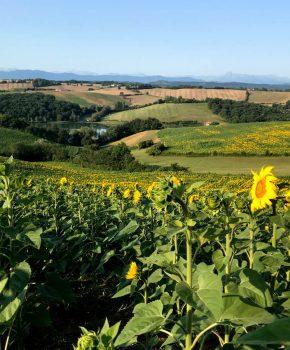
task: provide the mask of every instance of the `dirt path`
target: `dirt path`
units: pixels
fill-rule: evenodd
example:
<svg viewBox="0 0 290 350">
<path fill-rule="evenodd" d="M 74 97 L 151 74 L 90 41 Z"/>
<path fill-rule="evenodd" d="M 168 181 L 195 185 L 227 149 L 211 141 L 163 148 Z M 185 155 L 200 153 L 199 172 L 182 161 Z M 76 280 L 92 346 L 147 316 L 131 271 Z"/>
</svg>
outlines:
<svg viewBox="0 0 290 350">
<path fill-rule="evenodd" d="M 124 138 L 118 141 L 111 143 L 113 145 L 119 144 L 119 143 L 123 142 L 129 147 L 133 147 L 138 146 L 139 142 L 144 141 L 151 139 L 154 141 L 152 142 L 159 142 L 160 140 L 157 135 L 159 130 L 150 130 L 146 131 L 140 132 L 130 136 Z"/>
</svg>

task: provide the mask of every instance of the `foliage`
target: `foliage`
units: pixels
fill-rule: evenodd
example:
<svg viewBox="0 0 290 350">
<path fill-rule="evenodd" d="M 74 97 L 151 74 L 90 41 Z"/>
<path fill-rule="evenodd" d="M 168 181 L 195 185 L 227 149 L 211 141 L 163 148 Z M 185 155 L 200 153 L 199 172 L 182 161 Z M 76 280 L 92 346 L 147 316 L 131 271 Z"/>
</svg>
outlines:
<svg viewBox="0 0 290 350">
<path fill-rule="evenodd" d="M 159 137 L 168 147 L 167 154 L 206 155 L 239 155 L 243 156 L 252 155 L 264 155 L 268 156 L 275 155 L 288 155 L 290 154 L 288 145 L 290 141 L 290 127 L 288 122 L 268 122 L 266 123 L 256 123 L 230 124 L 202 127 L 176 128 L 172 129 L 170 128 L 164 129 L 158 132 Z"/>
<path fill-rule="evenodd" d="M 26 122 L 36 122 L 61 121 L 77 121 L 83 118 L 84 116 L 89 115 L 96 110 L 88 108 L 82 108 L 77 104 L 56 100 L 54 96 L 38 93 L 26 94 L 16 93 L 6 94 L 0 95 L 0 113 L 4 114 L 7 117 L 1 121 L 1 125 L 8 127 L 16 120 L 22 120 Z"/>
<path fill-rule="evenodd" d="M 210 109 L 216 114 L 220 115 L 224 120 L 237 123 L 252 122 L 275 121 L 290 121 L 290 114 L 289 107 L 290 103 L 286 103 L 286 105 L 278 104 L 274 104 L 270 106 L 254 103 L 250 103 L 246 101 L 238 101 L 218 99 L 208 99 L 207 101 Z"/>
<path fill-rule="evenodd" d="M 82 281 L 86 281 L 86 287 L 95 291 L 101 277 L 111 286 L 111 297 L 123 304 L 131 304 L 132 318 L 118 331 L 120 323 L 106 322 L 100 331 L 89 331 L 82 327 L 82 335 L 77 344 L 77 349 L 111 349 L 134 345 L 145 348 L 199 349 L 203 348 L 244 350 L 243 344 L 258 344 L 260 349 L 277 349 L 289 341 L 278 332 L 271 338 L 261 339 L 262 325 L 271 329 L 283 326 L 287 327 L 289 315 L 289 288 L 290 276 L 289 250 L 290 210 L 285 195 L 289 190 L 289 184 L 278 181 L 279 193 L 275 201 L 267 202 L 267 207 L 254 213 L 250 211 L 251 199 L 247 193 L 239 194 L 225 191 L 205 192 L 203 181 L 185 183 L 175 175 L 142 187 L 135 183 L 114 184 L 109 182 L 86 184 L 73 182 L 62 174 L 58 179 L 47 179 L 43 176 L 30 178 L 13 175 L 11 159 L 0 167 L 0 231 L 1 237 L 0 274 L 0 319 L 1 343 L 21 348 L 25 343 L 30 345 L 32 324 L 47 326 L 51 323 L 50 314 L 55 306 L 63 303 L 68 308 L 79 300 L 74 296 L 80 287 Z M 125 279 L 133 260 L 135 264 L 134 279 Z M 120 315 L 111 310 L 106 310 L 109 318 Z M 52 343 L 50 348 L 60 348 L 59 344 Z M 275 323 L 278 318 L 283 324 Z M 242 180 L 240 187 L 246 186 Z M 96 323 L 95 330 L 101 325 Z M 138 191 L 138 202 L 135 195 Z"/>
<path fill-rule="evenodd" d="M 152 146 L 154 143 L 152 139 L 148 140 L 140 141 L 138 145 L 138 148 L 141 149 L 147 148 Z"/>
</svg>

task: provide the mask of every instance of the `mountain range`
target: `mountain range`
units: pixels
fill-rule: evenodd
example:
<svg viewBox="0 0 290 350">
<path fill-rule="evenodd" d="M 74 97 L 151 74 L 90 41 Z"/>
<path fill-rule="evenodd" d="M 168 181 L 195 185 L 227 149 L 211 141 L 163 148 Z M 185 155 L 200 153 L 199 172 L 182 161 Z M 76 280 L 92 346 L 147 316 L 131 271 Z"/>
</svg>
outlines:
<svg viewBox="0 0 290 350">
<path fill-rule="evenodd" d="M 76 80 L 79 81 L 108 81 L 131 82 L 150 83 L 167 85 L 171 84 L 178 85 L 187 84 L 195 86 L 199 85 L 208 87 L 208 86 L 237 86 L 244 86 L 269 85 L 267 86 L 276 85 L 286 87 L 290 85 L 290 78 L 286 77 L 280 77 L 272 75 L 258 75 L 238 74 L 230 72 L 220 76 L 177 76 L 147 75 L 111 74 L 82 73 L 82 74 L 70 72 L 50 72 L 39 70 L 28 70 L 20 69 L 10 70 L 0 69 L 0 79 L 32 79 L 41 78 L 49 80 L 60 81 Z"/>
</svg>

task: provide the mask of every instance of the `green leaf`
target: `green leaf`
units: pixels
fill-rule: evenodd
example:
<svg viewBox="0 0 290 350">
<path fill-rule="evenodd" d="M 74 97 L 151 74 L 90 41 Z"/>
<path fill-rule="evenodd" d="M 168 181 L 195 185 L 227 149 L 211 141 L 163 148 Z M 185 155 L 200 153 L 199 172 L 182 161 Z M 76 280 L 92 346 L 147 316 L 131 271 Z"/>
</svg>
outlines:
<svg viewBox="0 0 290 350">
<path fill-rule="evenodd" d="M 131 294 L 132 290 L 131 284 L 129 285 L 128 285 L 123 288 L 113 295 L 112 298 L 117 298 L 122 297 L 126 295 Z"/>
<path fill-rule="evenodd" d="M 222 292 L 223 288 L 222 283 L 220 276 L 216 275 L 213 271 L 214 266 L 208 266 L 202 263 L 197 266 L 195 273 L 194 271 L 192 282 L 193 288 L 190 288 L 188 284 L 184 282 L 181 282 L 176 285 L 176 291 L 179 297 L 186 303 L 194 307 L 199 310 L 201 310 L 208 316 L 212 318 L 216 321 L 219 319 L 223 311 L 223 305 Z"/>
<path fill-rule="evenodd" d="M 27 262 L 22 262 L 17 265 L 11 273 L 8 280 L 5 285 L 0 295 L 0 324 L 6 324 L 12 321 L 13 318 L 24 300 L 28 284 L 30 279 L 31 271 L 30 267 Z"/>
<path fill-rule="evenodd" d="M 249 269 L 245 269 L 240 272 L 240 276 L 241 282 L 239 286 L 239 295 L 245 298 L 249 298 L 253 302 L 259 306 L 263 308 L 272 306 L 273 302 L 267 285 L 259 273 L 253 270 Z"/>
<path fill-rule="evenodd" d="M 148 285 L 151 284 L 157 283 L 163 278 L 163 274 L 161 269 L 158 269 L 156 270 L 149 276 L 147 281 Z"/>
<path fill-rule="evenodd" d="M 196 307 L 196 302 L 193 297 L 193 291 L 186 282 L 178 282 L 175 289 L 177 294 L 183 302 L 194 307 Z"/>
<path fill-rule="evenodd" d="M 29 239 L 35 246 L 38 249 L 40 249 L 41 241 L 42 228 L 38 228 L 34 230 L 31 230 L 25 233 L 26 235 Z"/>
<path fill-rule="evenodd" d="M 136 336 L 154 331 L 156 331 L 164 324 L 165 320 L 164 316 L 162 314 L 163 306 L 162 301 L 158 300 L 147 304 L 139 304 L 135 307 L 133 312 L 134 314 L 133 318 L 127 323 L 116 340 L 114 346 L 119 346 L 124 345 L 136 338 Z"/>
<path fill-rule="evenodd" d="M 139 224 L 134 220 L 131 220 L 127 226 L 126 226 L 120 231 L 115 235 L 114 240 L 115 241 L 120 239 L 133 233 L 139 228 Z"/>
<path fill-rule="evenodd" d="M 196 271 L 194 272 L 192 282 L 194 291 L 203 305 L 210 313 L 214 320 L 217 321 L 222 313 L 223 307 L 222 295 L 223 291 L 223 287 L 221 277 L 217 275 L 213 272 L 214 265 L 209 266 L 201 262 L 197 267 Z"/>
<path fill-rule="evenodd" d="M 253 344 L 262 345 L 273 344 L 286 345 L 290 345 L 290 317 L 288 318 L 278 319 L 273 322 L 254 331 L 248 333 L 242 336 L 235 341 L 235 343 L 240 344 Z"/>
<path fill-rule="evenodd" d="M 96 271 L 102 271 L 103 273 L 103 265 L 107 262 L 108 262 L 110 258 L 112 258 L 115 254 L 115 250 L 108 250 L 110 251 L 106 251 L 105 254 L 103 254 L 98 265 L 96 269 Z"/>
<path fill-rule="evenodd" d="M 245 327 L 252 326 L 250 325 L 264 324 L 272 322 L 276 318 L 265 310 L 256 306 L 248 304 L 241 300 L 239 296 L 231 295 L 225 295 L 223 298 L 223 312 L 221 316 L 219 321 L 227 321 L 235 325 L 241 325 Z"/>
</svg>

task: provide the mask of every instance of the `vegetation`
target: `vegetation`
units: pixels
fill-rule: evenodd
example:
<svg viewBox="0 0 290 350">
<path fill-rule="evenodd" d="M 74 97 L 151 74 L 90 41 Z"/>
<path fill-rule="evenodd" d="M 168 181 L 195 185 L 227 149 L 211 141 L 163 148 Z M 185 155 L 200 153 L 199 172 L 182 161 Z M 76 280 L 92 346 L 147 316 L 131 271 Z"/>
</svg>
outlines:
<svg viewBox="0 0 290 350">
<path fill-rule="evenodd" d="M 203 127 L 164 129 L 157 134 L 168 148 L 165 152 L 167 154 L 201 155 L 238 155 L 242 156 L 253 155 L 281 155 L 289 155 L 290 129 L 289 123 L 285 122 L 269 122 L 265 123 L 226 124 L 222 125 Z"/>
<path fill-rule="evenodd" d="M 97 141 L 100 145 L 106 144 L 115 141 L 142 131 L 149 130 L 161 129 L 162 125 L 158 119 L 154 118 L 150 118 L 146 119 L 135 119 L 131 121 L 120 124 L 116 126 L 111 127 L 102 135 L 100 135 Z"/>
<path fill-rule="evenodd" d="M 229 122 L 241 123 L 250 122 L 277 121 L 290 121 L 290 101 L 285 104 L 287 105 L 277 105 L 267 106 L 260 104 L 250 103 L 245 101 L 239 102 L 230 100 L 214 99 L 208 99 L 208 105 L 212 112 L 218 114 L 225 120 Z"/>
<path fill-rule="evenodd" d="M 216 120 L 220 120 L 220 118 L 210 111 L 206 103 L 202 103 L 168 103 L 164 104 L 156 104 L 146 107 L 134 109 L 127 110 L 119 113 L 115 113 L 108 116 L 105 120 L 111 121 L 116 120 L 124 122 L 133 120 L 137 118 L 141 119 L 145 119 L 151 117 L 156 118 L 162 122 L 191 121 L 206 122 L 210 122 Z"/>
<path fill-rule="evenodd" d="M 74 344 L 76 350 L 125 348 L 132 349 L 199 349 L 203 348 L 245 350 L 244 344 L 256 344 L 256 348 L 274 350 L 285 347 L 289 342 L 289 289 L 290 277 L 288 260 L 290 219 L 289 214 L 290 197 L 289 184 L 273 176 L 271 166 L 255 174 L 250 199 L 247 191 L 251 185 L 241 178 L 239 189 L 245 193 L 221 192 L 205 192 L 204 182 L 184 183 L 178 176 L 171 176 L 145 187 L 129 182 L 118 184 L 105 182 L 98 184 L 73 183 L 66 176 L 48 179 L 46 174 L 39 177 L 14 176 L 11 160 L 0 167 L 0 193 L 1 253 L 0 257 L 1 275 L 0 307 L 1 347 L 38 349 L 67 347 L 67 344 Z M 79 332 L 79 324 L 84 326 Z"/>
<path fill-rule="evenodd" d="M 90 115 L 95 111 L 95 107 L 87 108 L 82 108 L 77 104 L 56 100 L 54 96 L 39 93 L 27 94 L 23 94 L 19 93 L 15 94 L 4 94 L 0 95 L 0 112 L 6 117 L 0 122 L 4 126 L 9 127 L 9 124 L 13 123 L 17 120 L 28 122 L 38 122 L 61 121 L 78 121 L 88 115 Z"/>
</svg>

